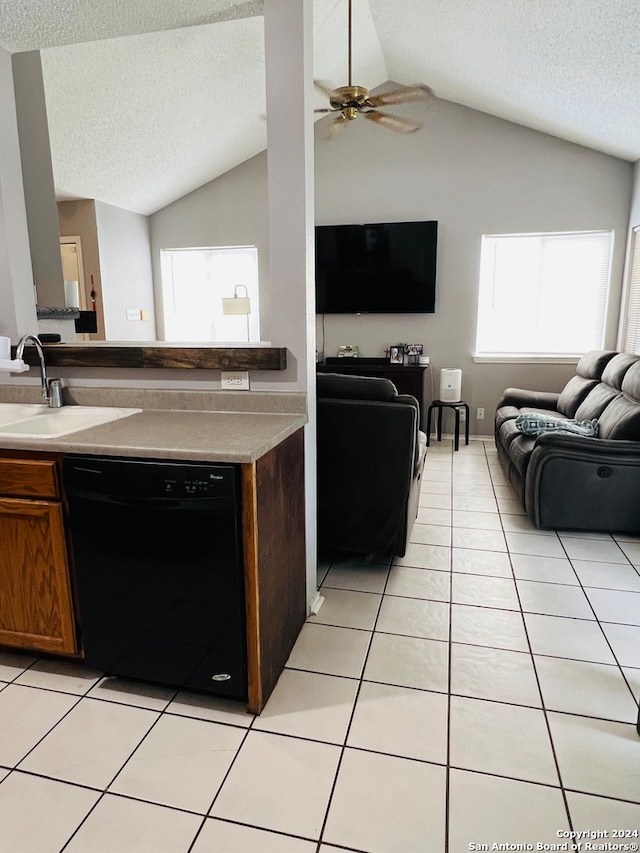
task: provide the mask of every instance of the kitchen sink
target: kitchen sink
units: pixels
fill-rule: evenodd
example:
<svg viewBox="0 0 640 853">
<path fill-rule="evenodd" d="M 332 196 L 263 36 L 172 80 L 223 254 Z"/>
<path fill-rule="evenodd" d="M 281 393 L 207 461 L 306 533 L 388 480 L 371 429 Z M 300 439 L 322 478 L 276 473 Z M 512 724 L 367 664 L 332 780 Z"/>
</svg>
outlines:
<svg viewBox="0 0 640 853">
<path fill-rule="evenodd" d="M 0 403 L 0 427 L 5 424 L 13 423 L 18 420 L 22 420 L 44 412 L 51 411 L 47 405 L 13 403 Z"/>
<path fill-rule="evenodd" d="M 103 424 L 141 412 L 140 408 L 73 406 L 65 406 L 57 409 L 41 404 L 0 403 L 0 436 L 23 437 L 55 438 Z"/>
</svg>

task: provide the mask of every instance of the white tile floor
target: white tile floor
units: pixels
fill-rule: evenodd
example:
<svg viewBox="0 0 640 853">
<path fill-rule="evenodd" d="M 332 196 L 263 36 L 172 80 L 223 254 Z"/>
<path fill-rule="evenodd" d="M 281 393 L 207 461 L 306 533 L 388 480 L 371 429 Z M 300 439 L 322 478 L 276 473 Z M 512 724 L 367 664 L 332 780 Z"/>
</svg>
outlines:
<svg viewBox="0 0 640 853">
<path fill-rule="evenodd" d="M 266 710 L 255 719 L 234 703 L 101 677 L 79 666 L 12 653 L 0 654 L 0 853 L 336 853 L 341 850 L 375 853 L 450 853 L 486 849 L 561 849 L 570 832 L 591 832 L 581 843 L 640 843 L 640 739 L 635 728 L 640 681 L 640 539 L 532 530 L 503 476 L 490 443 L 475 441 L 454 454 L 448 441 L 429 449 L 419 516 L 406 556 L 392 565 L 347 559 L 328 560 L 320 569 L 324 607 L 308 620 Z"/>
</svg>

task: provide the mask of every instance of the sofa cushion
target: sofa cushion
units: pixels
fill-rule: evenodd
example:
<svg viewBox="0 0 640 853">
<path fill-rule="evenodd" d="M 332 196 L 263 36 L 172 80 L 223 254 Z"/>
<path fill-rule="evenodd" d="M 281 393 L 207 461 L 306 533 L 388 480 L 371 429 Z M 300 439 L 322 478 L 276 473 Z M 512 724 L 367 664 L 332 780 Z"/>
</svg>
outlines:
<svg viewBox="0 0 640 853">
<path fill-rule="evenodd" d="M 394 399 L 398 393 L 394 384 L 386 378 L 370 377 L 325 373 L 318 373 L 316 379 L 317 397 L 324 398 L 388 402 Z"/>
<path fill-rule="evenodd" d="M 625 375 L 622 384 L 621 389 L 625 397 L 629 398 L 635 402 L 640 404 L 640 360 L 630 366 Z"/>
<path fill-rule="evenodd" d="M 621 395 L 621 391 L 608 385 L 600 382 L 596 387 L 591 390 L 584 401 L 578 408 L 575 414 L 576 421 L 591 420 L 595 418 L 600 419 L 605 409 L 616 397 Z"/>
<path fill-rule="evenodd" d="M 624 395 L 620 395 L 607 406 L 602 415 L 599 422 L 600 429 L 599 437 L 604 439 L 627 440 L 640 441 L 640 405 L 634 400 L 629 398 Z"/>
<path fill-rule="evenodd" d="M 592 350 L 581 356 L 576 366 L 576 375 L 587 378 L 600 379 L 606 366 L 619 353 L 616 351 Z"/>
<path fill-rule="evenodd" d="M 617 353 L 613 351 L 605 351 L 595 350 L 584 354 L 577 363 L 575 375 L 569 380 L 560 394 L 557 406 L 559 412 L 569 418 L 574 418 L 579 407 L 589 393 L 598 383 L 606 366 Z"/>
<path fill-rule="evenodd" d="M 514 447 L 519 447 L 518 454 L 525 452 L 531 452 L 535 443 L 535 437 L 531 437 L 531 441 L 528 441 L 523 444 L 522 439 L 530 437 L 524 435 L 516 426 L 516 419 L 510 419 L 502 424 L 499 431 L 499 441 L 501 445 L 515 464 L 515 460 L 513 457 L 513 451 Z M 523 468 L 526 470 L 526 463 Z"/>
<path fill-rule="evenodd" d="M 625 375 L 631 366 L 635 363 L 640 360 L 640 356 L 628 353 L 618 353 L 610 360 L 604 369 L 602 374 L 601 381 L 606 384 L 619 390 L 622 386 Z"/>
<path fill-rule="evenodd" d="M 522 414 L 524 410 L 514 406 L 506 405 L 497 410 L 495 420 L 496 429 L 500 430 L 505 421 L 514 420 Z M 527 413 L 534 413 L 543 417 L 552 417 L 558 415 L 557 411 L 543 408 L 527 407 Z"/>
<path fill-rule="evenodd" d="M 579 407 L 592 389 L 597 386 L 600 380 L 575 375 L 569 380 L 560 394 L 558 402 L 558 412 L 569 418 L 574 418 Z"/>
</svg>

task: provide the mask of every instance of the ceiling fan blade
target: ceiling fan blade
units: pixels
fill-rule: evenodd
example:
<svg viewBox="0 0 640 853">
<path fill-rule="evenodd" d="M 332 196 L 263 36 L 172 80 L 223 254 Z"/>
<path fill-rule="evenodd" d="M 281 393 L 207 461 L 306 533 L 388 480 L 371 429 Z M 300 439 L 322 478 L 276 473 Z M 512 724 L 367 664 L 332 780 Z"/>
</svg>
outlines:
<svg viewBox="0 0 640 853">
<path fill-rule="evenodd" d="M 330 96 L 332 89 L 331 85 L 325 81 L 314 80 L 314 87 L 320 92 L 328 98 Z"/>
<path fill-rule="evenodd" d="M 418 123 L 405 118 L 385 113 L 375 110 L 369 110 L 360 112 L 364 117 L 381 125 L 382 126 L 400 133 L 407 133 L 416 131 L 423 126 Z"/>
<path fill-rule="evenodd" d="M 327 113 L 336 112 L 338 111 L 332 108 L 319 108 L 314 110 L 314 113 Z"/>
<path fill-rule="evenodd" d="M 405 86 L 377 95 L 368 98 L 368 103 L 373 107 L 382 106 L 392 104 L 399 104 L 424 99 L 433 94 L 431 88 L 425 85 L 416 85 L 414 86 Z"/>
<path fill-rule="evenodd" d="M 323 132 L 318 133 L 318 138 L 328 141 L 336 137 L 348 123 L 348 121 L 340 112 L 332 122 L 328 124 Z"/>
</svg>

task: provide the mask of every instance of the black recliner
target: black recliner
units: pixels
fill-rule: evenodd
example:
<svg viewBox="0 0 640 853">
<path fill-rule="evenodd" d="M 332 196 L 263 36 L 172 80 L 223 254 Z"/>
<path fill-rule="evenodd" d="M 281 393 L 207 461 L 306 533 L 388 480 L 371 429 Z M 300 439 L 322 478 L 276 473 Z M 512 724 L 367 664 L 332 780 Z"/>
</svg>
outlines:
<svg viewBox="0 0 640 853">
<path fill-rule="evenodd" d="M 389 379 L 328 374 L 317 374 L 317 481 L 318 545 L 321 550 L 337 550 L 375 555 L 404 555 L 417 512 L 420 487 L 426 456 L 426 436 L 419 428 L 419 404 L 413 396 L 399 394 Z"/>
</svg>

